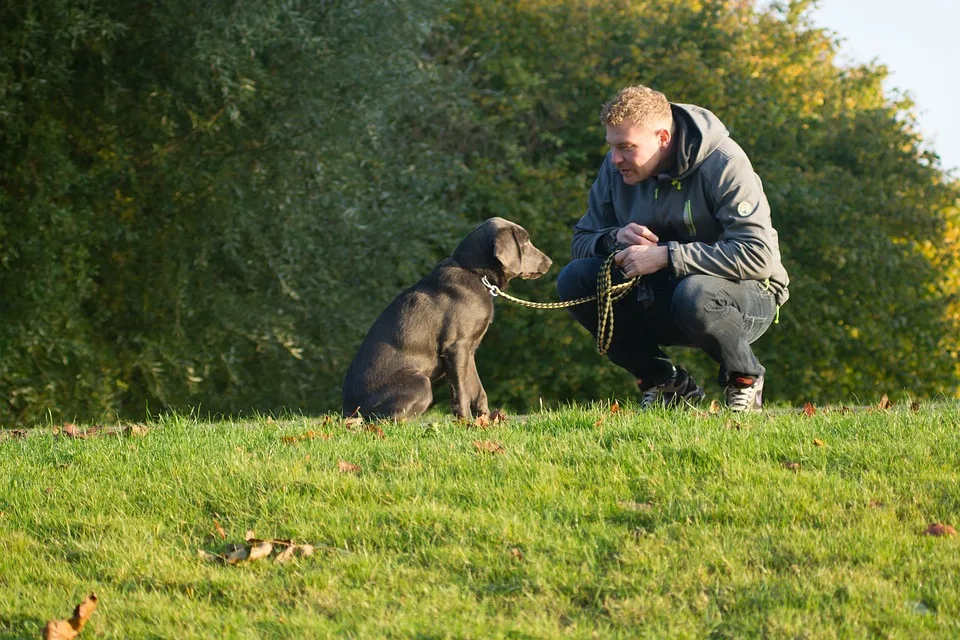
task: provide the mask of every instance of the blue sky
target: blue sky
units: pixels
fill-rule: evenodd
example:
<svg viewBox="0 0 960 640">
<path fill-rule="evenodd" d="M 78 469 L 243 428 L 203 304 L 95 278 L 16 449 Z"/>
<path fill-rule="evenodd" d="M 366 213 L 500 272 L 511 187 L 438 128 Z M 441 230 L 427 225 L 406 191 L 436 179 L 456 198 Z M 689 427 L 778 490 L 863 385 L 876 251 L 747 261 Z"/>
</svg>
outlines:
<svg viewBox="0 0 960 640">
<path fill-rule="evenodd" d="M 827 28 L 843 41 L 838 62 L 843 65 L 874 61 L 884 64 L 890 72 L 885 85 L 888 92 L 894 89 L 908 94 L 916 104 L 919 125 L 928 146 L 940 155 L 943 167 L 960 177 L 960 53 L 960 0 L 820 0 L 812 16 L 817 25 Z"/>
</svg>

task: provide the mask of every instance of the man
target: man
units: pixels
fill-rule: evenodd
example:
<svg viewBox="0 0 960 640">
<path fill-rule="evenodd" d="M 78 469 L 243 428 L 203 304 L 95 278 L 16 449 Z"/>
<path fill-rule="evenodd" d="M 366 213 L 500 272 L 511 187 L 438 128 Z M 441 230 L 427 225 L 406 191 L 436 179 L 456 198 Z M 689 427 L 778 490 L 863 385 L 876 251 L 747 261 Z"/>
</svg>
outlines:
<svg viewBox="0 0 960 640">
<path fill-rule="evenodd" d="M 765 370 L 749 346 L 770 327 L 788 296 L 788 276 L 781 262 L 777 233 L 772 225 L 769 205 L 749 159 L 712 112 L 693 105 L 669 103 L 663 94 L 642 86 L 625 87 L 603 107 L 600 116 L 610 148 L 589 195 L 587 212 L 576 225 L 572 246 L 573 258 L 557 279 L 560 299 L 568 300 L 595 294 L 597 275 L 606 257 L 615 252 L 615 262 L 626 277 L 640 276 L 637 288 L 614 305 L 614 333 L 607 357 L 636 376 L 643 408 L 701 401 L 705 394 L 684 368 L 674 366 L 660 346 L 677 345 L 700 347 L 720 364 L 719 382 L 725 386 L 726 405 L 733 411 L 760 411 Z M 596 337 L 597 313 L 595 305 L 585 304 L 570 308 L 575 318 Z M 618 272 L 613 281 L 623 281 Z"/>
</svg>

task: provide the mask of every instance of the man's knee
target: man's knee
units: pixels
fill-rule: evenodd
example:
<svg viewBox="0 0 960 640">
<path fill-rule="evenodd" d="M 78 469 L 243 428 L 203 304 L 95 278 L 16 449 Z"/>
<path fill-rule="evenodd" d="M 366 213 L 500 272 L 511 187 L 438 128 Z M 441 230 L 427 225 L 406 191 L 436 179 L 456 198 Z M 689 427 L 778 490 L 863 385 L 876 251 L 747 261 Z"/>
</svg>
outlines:
<svg viewBox="0 0 960 640">
<path fill-rule="evenodd" d="M 596 294 L 596 283 L 599 270 L 603 262 L 602 258 L 583 258 L 574 260 L 567 264 L 560 273 L 557 280 L 557 290 L 559 298 L 564 301 L 590 296 Z"/>
</svg>

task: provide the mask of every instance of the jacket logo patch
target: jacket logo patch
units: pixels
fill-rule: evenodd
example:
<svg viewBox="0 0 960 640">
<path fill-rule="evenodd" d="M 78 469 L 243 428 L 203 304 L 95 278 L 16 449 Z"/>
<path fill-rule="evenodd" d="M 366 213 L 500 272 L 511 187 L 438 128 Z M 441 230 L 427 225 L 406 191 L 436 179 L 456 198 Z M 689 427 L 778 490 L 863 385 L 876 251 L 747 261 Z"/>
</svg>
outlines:
<svg viewBox="0 0 960 640">
<path fill-rule="evenodd" d="M 741 201 L 737 207 L 737 213 L 742 217 L 747 217 L 753 212 L 754 208 L 749 202 L 745 201 Z"/>
</svg>

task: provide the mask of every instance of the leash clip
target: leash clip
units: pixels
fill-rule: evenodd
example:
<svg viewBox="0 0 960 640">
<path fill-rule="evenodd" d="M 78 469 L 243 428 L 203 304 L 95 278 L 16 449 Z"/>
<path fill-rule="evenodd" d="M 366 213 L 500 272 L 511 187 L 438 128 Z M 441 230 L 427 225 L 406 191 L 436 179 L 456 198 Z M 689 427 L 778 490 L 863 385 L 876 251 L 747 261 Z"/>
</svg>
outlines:
<svg viewBox="0 0 960 640">
<path fill-rule="evenodd" d="M 482 282 L 485 287 L 487 287 L 492 297 L 497 297 L 500 293 L 500 289 L 495 285 L 489 282 L 487 276 L 482 276 Z"/>
</svg>

